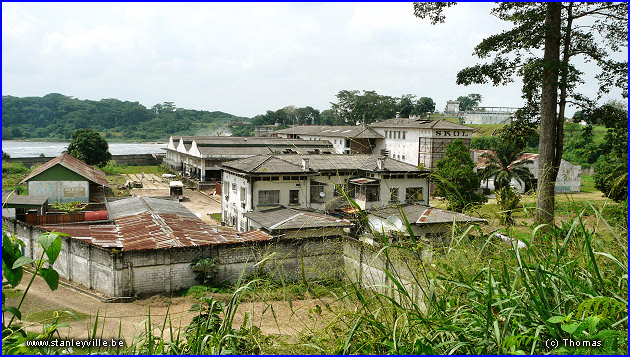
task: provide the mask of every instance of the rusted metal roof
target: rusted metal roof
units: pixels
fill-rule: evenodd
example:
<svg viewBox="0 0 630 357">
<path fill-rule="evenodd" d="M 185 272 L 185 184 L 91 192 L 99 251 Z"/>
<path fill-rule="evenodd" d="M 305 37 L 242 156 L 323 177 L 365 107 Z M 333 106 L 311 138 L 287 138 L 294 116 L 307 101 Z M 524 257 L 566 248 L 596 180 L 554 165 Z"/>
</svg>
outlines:
<svg viewBox="0 0 630 357">
<path fill-rule="evenodd" d="M 66 225 L 62 226 L 54 225 L 42 226 L 42 228 L 68 234 L 77 239 L 106 248 L 118 248 L 124 251 L 164 249 L 205 245 L 226 244 L 261 241 L 272 239 L 270 235 L 258 230 L 242 233 L 230 228 L 208 225 L 189 211 L 188 214 L 179 214 L 187 210 L 182 205 L 175 201 L 152 199 L 147 203 L 147 198 L 133 197 L 115 201 L 117 211 L 115 215 L 110 212 L 110 216 L 114 221 L 114 225 Z M 166 211 L 167 206 L 181 206 L 172 213 Z M 130 210 L 128 214 L 123 213 L 125 203 L 129 204 Z"/>
<path fill-rule="evenodd" d="M 109 183 L 104 172 L 88 165 L 82 161 L 71 156 L 63 152 L 62 154 L 35 169 L 24 179 L 19 183 L 23 183 L 56 165 L 60 165 L 93 182 L 97 184 L 109 187 Z"/>
</svg>

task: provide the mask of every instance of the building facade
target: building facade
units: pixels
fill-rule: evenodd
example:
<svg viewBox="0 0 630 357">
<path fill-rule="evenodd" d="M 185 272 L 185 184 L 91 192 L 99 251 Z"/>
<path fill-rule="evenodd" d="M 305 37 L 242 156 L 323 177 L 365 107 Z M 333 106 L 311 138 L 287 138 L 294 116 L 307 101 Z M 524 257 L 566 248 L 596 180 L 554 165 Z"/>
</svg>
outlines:
<svg viewBox="0 0 630 357">
<path fill-rule="evenodd" d="M 276 131 L 275 135 L 282 138 L 291 139 L 318 140 L 327 140 L 332 144 L 337 154 L 370 154 L 374 153 L 374 149 L 378 142 L 384 139 L 382 135 L 379 134 L 369 127 L 365 126 L 297 126 Z"/>
<path fill-rule="evenodd" d="M 515 113 L 518 108 L 508 107 L 475 107 L 463 113 L 462 116 L 464 124 L 507 124 L 511 123 Z"/>
<path fill-rule="evenodd" d="M 96 169 L 77 159 L 65 153 L 64 153 L 35 169 L 25 178 L 19 184 L 27 183 L 29 195 L 36 196 L 43 196 L 48 197 L 50 203 L 59 202 L 72 202 L 76 201 L 85 202 L 103 202 L 105 197 L 104 194 L 104 188 L 110 186 L 105 174 L 100 170 Z"/>
<path fill-rule="evenodd" d="M 473 128 L 463 125 L 453 123 L 443 120 L 433 120 L 414 118 L 395 118 L 371 124 L 372 128 L 384 137 L 384 140 L 378 142 L 376 146 L 376 152 L 407 163 L 431 170 L 435 168 L 438 161 L 444 157 L 447 146 L 457 139 L 461 139 L 466 147 L 470 149 Z"/>
<path fill-rule="evenodd" d="M 285 207 L 312 210 L 320 212 L 329 212 L 350 205 L 346 196 L 351 197 L 363 210 L 403 202 L 428 204 L 428 172 L 400 161 L 373 155 L 261 155 L 254 157 L 223 163 L 223 189 L 222 212 L 223 222 L 242 231 L 248 231 L 253 225 L 244 214 L 248 212 L 266 210 L 278 207 Z"/>
<path fill-rule="evenodd" d="M 196 178 L 202 181 L 217 181 L 221 179 L 221 164 L 227 161 L 264 154 L 287 153 L 333 153 L 331 144 L 326 141 L 293 139 L 289 140 L 280 138 L 260 137 L 231 137 L 209 136 L 171 136 L 167 145 L 164 163 L 174 170 L 183 172 L 185 175 Z"/>
</svg>

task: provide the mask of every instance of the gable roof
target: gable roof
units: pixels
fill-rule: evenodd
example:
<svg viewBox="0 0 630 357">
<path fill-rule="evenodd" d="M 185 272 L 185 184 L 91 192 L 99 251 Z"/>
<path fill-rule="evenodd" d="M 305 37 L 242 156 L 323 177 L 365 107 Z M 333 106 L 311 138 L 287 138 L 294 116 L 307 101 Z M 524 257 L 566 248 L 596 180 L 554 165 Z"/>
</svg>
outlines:
<svg viewBox="0 0 630 357">
<path fill-rule="evenodd" d="M 407 205 L 409 204 L 400 206 L 410 224 L 418 224 L 420 225 L 429 224 L 461 222 L 480 223 L 487 223 L 487 220 L 462 214 L 460 213 L 423 205 Z M 386 219 L 391 216 L 401 217 L 400 210 L 396 205 L 384 208 L 367 211 L 370 214 Z"/>
<path fill-rule="evenodd" d="M 62 153 L 62 154 L 35 169 L 19 183 L 23 183 L 29 180 L 56 165 L 60 165 L 71 171 L 72 171 L 90 181 L 103 186 L 110 187 L 109 183 L 104 172 L 88 165 L 82 161 L 71 156 L 66 153 Z"/>
<path fill-rule="evenodd" d="M 370 138 L 383 138 L 383 136 L 379 134 L 369 127 L 365 126 L 305 126 L 297 126 L 276 131 L 278 133 L 300 135 L 306 135 L 328 137 L 332 137 L 355 138 L 359 139 Z"/>
<path fill-rule="evenodd" d="M 418 128 L 431 129 L 454 130 L 474 130 L 474 128 L 467 126 L 446 121 L 441 119 L 437 120 L 410 118 L 394 118 L 370 124 L 371 127 L 384 128 Z"/>
<path fill-rule="evenodd" d="M 307 229 L 329 227 L 350 227 L 352 223 L 342 219 L 328 215 L 309 211 L 281 207 L 267 210 L 250 212 L 244 214 L 244 216 L 259 224 L 264 228 L 270 231 L 278 230 L 297 229 Z"/>
</svg>

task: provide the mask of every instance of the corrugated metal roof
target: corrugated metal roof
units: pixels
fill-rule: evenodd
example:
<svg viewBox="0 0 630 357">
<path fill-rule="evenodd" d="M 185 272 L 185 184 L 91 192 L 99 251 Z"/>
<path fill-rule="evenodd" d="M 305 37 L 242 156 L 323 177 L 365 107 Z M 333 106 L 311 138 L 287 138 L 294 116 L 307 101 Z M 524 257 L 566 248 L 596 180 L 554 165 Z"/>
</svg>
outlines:
<svg viewBox="0 0 630 357">
<path fill-rule="evenodd" d="M 340 170 L 354 170 L 377 171 L 377 160 L 379 156 L 366 154 L 352 155 L 329 154 L 288 155 L 264 155 L 241 159 L 223 163 L 224 167 L 250 173 L 287 173 L 306 172 L 302 170 L 302 159 L 306 157 L 309 161 L 309 167 L 315 171 Z M 384 161 L 384 167 L 386 171 L 395 172 L 416 172 L 420 171 L 416 166 L 387 157 Z"/>
<path fill-rule="evenodd" d="M 208 225 L 176 201 L 144 197 L 132 197 L 109 202 L 110 216 L 114 221 L 114 225 L 69 225 L 61 226 L 55 225 L 41 226 L 46 229 L 66 233 L 77 239 L 106 248 L 119 248 L 124 251 L 162 249 L 219 244 L 228 244 L 253 241 L 262 241 L 272 239 L 271 236 L 261 231 L 253 231 L 242 233 L 230 228 Z"/>
<path fill-rule="evenodd" d="M 264 228 L 270 231 L 292 229 L 308 229 L 328 227 L 347 227 L 353 224 L 345 220 L 324 214 L 307 211 L 281 207 L 268 210 L 251 212 L 245 213 L 244 216 L 259 224 Z"/>
<path fill-rule="evenodd" d="M 49 197 L 47 196 L 22 195 L 18 195 L 17 192 L 11 194 L 12 191 L 2 191 L 2 205 L 19 205 L 38 206 L 42 206 L 48 201 Z"/>
<path fill-rule="evenodd" d="M 359 139 L 372 138 L 383 138 L 383 136 L 379 134 L 372 129 L 366 126 L 297 126 L 289 128 L 283 129 L 276 131 L 278 133 L 300 135 L 306 135 L 328 137 L 332 137 L 355 138 Z"/>
<path fill-rule="evenodd" d="M 108 199 L 106 205 L 111 219 L 115 219 L 126 216 L 138 214 L 146 212 L 167 213 L 171 213 L 182 216 L 191 217 L 197 217 L 184 206 L 179 203 L 178 200 L 168 197 L 164 198 L 148 197 L 127 197 L 115 200 Z"/>
<path fill-rule="evenodd" d="M 63 152 L 62 154 L 39 167 L 35 169 L 24 179 L 19 183 L 23 183 L 58 164 L 74 172 L 92 182 L 108 187 L 110 186 L 105 174 L 105 173 L 88 165 L 82 161 L 75 158 Z"/>
<path fill-rule="evenodd" d="M 456 222 L 487 223 L 485 219 L 475 217 L 462 214 L 457 212 L 445 210 L 423 205 L 400 205 L 408 221 L 412 224 L 425 224 L 448 223 Z M 392 207 L 370 210 L 367 213 L 386 219 L 391 216 L 396 216 L 402 218 L 399 208 L 396 206 L 392 206 Z"/>
<path fill-rule="evenodd" d="M 394 118 L 370 124 L 371 127 L 384 128 L 429 128 L 433 129 L 456 130 L 473 130 L 473 128 L 468 126 L 449 122 L 445 120 L 412 119 L 409 118 Z"/>
</svg>

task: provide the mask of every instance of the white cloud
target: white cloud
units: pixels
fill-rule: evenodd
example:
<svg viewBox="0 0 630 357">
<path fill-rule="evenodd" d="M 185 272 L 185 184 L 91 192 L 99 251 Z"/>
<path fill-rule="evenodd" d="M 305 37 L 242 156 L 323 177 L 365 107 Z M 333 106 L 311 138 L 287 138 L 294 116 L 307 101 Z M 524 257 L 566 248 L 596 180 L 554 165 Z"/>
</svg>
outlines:
<svg viewBox="0 0 630 357">
<path fill-rule="evenodd" d="M 382 94 L 398 96 L 408 93 L 432 97 L 440 110 L 447 99 L 474 92 L 484 95 L 484 104 L 516 106 L 522 102 L 518 83 L 508 87 L 473 86 L 465 87 L 455 85 L 457 71 L 478 61 L 472 55 L 473 48 L 482 39 L 505 28 L 505 24 L 488 14 L 492 4 L 480 3 L 462 3 L 446 11 L 446 23 L 433 26 L 428 21 L 414 18 L 412 3 L 67 3 L 3 3 L 3 94 L 22 96 L 59 92 L 81 98 L 97 99 L 109 97 L 142 102 L 146 106 L 172 100 L 180 107 L 224 111 L 239 115 L 252 116 L 289 105 L 310 105 L 321 110 L 328 108 L 336 93 L 344 89 L 375 90 Z"/>
</svg>

